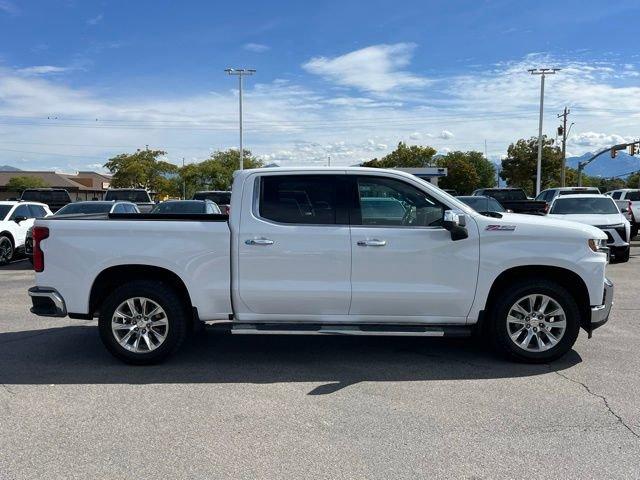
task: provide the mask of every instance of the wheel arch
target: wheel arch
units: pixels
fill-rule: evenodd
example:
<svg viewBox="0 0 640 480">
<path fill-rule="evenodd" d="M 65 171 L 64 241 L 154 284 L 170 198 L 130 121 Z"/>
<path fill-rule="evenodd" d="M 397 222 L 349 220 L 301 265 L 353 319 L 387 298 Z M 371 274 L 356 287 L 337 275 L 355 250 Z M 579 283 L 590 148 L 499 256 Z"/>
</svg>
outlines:
<svg viewBox="0 0 640 480">
<path fill-rule="evenodd" d="M 9 231 L 5 230 L 0 232 L 0 237 L 4 236 L 8 238 L 11 241 L 12 245 L 12 246 L 15 250 L 15 240 L 12 233 Z"/>
<path fill-rule="evenodd" d="M 541 265 L 531 265 L 513 267 L 502 272 L 494 281 L 491 287 L 485 306 L 485 312 L 489 312 L 494 304 L 497 296 L 504 288 L 511 284 L 524 278 L 539 278 L 556 282 L 562 286 L 570 292 L 574 298 L 578 307 L 580 314 L 580 323 L 582 327 L 588 330 L 590 325 L 590 318 L 591 312 L 589 292 L 586 284 L 582 278 L 576 273 L 568 269 L 561 267 Z"/>
<path fill-rule="evenodd" d="M 185 283 L 178 274 L 172 271 L 162 267 L 148 265 L 134 264 L 129 264 L 125 265 L 119 265 L 110 267 L 102 271 L 95 279 L 90 290 L 89 303 L 89 316 L 94 317 L 98 315 L 101 306 L 110 293 L 116 288 L 126 282 L 141 280 L 151 280 L 163 282 L 171 287 L 177 292 L 187 308 L 187 312 L 195 311 L 193 307 L 189 293 Z"/>
</svg>

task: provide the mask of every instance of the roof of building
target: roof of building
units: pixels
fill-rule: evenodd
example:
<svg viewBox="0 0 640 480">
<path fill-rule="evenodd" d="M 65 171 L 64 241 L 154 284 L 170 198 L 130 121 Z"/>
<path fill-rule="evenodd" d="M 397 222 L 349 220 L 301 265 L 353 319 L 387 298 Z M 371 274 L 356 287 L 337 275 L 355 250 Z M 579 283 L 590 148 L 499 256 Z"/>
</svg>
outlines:
<svg viewBox="0 0 640 480">
<path fill-rule="evenodd" d="M 104 184 L 111 181 L 111 177 L 95 172 L 80 172 L 76 175 L 49 171 L 0 171 L 0 187 L 6 186 L 10 179 L 14 177 L 36 177 L 42 179 L 49 187 L 56 188 L 62 188 L 70 190 L 92 191 L 97 190 L 104 190 Z"/>
</svg>

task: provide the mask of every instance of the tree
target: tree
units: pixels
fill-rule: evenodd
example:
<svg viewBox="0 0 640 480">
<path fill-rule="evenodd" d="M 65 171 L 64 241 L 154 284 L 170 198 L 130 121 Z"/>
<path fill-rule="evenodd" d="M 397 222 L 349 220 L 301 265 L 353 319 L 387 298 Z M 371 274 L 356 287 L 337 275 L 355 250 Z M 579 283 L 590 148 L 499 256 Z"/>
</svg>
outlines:
<svg viewBox="0 0 640 480">
<path fill-rule="evenodd" d="M 627 178 L 625 187 L 620 187 L 623 188 L 633 188 L 635 189 L 640 188 L 640 172 L 636 172 L 631 175 Z"/>
<path fill-rule="evenodd" d="M 166 155 L 166 152 L 159 150 L 146 150 L 138 150 L 132 154 L 121 154 L 108 160 L 105 166 L 113 175 L 111 186 L 118 188 L 144 188 L 159 194 L 176 195 L 176 183 L 174 179 L 175 175 L 178 171 L 178 166 L 163 160 L 158 160 L 158 157 Z"/>
<path fill-rule="evenodd" d="M 6 185 L 7 191 L 21 192 L 29 188 L 41 188 L 49 186 L 45 181 L 38 177 L 26 176 L 15 176 L 10 178 Z"/>
<path fill-rule="evenodd" d="M 529 139 L 521 139 L 509 146 L 507 152 L 507 157 L 502 162 L 500 176 L 509 186 L 522 188 L 528 193 L 535 193 L 536 181 L 538 146 L 538 140 L 536 136 Z M 561 149 L 554 145 L 554 140 L 543 136 L 541 189 L 548 188 L 558 182 L 560 175 L 562 159 Z"/>
<path fill-rule="evenodd" d="M 181 181 L 185 183 L 187 187 L 187 198 L 191 197 L 196 190 L 230 190 L 233 179 L 233 173 L 239 168 L 239 150 L 235 149 L 230 149 L 225 151 L 217 151 L 212 154 L 210 158 L 199 163 L 195 163 L 186 165 L 179 170 Z M 244 168 L 257 168 L 263 166 L 263 162 L 251 155 L 251 151 L 243 150 L 243 164 Z"/>
<path fill-rule="evenodd" d="M 441 188 L 452 189 L 456 190 L 460 194 L 469 194 L 474 190 L 480 188 L 487 188 L 495 186 L 496 174 L 495 166 L 489 160 L 485 158 L 481 152 L 473 151 L 465 152 L 455 151 L 447 154 L 437 160 L 437 165 L 448 169 L 447 176 L 440 179 L 438 183 Z"/>
<path fill-rule="evenodd" d="M 429 146 L 424 147 L 415 145 L 407 146 L 404 142 L 400 142 L 395 150 L 387 155 L 380 159 L 375 158 L 362 164 L 363 167 L 386 168 L 392 168 L 396 167 L 405 168 L 417 168 L 427 166 L 431 164 L 433 157 L 436 153 L 435 149 Z"/>
</svg>

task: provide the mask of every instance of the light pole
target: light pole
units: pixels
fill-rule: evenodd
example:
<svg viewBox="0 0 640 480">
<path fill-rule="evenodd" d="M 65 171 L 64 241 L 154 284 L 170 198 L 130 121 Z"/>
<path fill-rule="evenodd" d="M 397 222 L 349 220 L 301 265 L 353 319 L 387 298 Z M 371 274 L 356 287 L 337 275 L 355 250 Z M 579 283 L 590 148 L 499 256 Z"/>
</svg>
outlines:
<svg viewBox="0 0 640 480">
<path fill-rule="evenodd" d="M 243 168 L 243 76 L 249 76 L 253 75 L 257 71 L 254 69 L 234 68 L 228 68 L 224 71 L 229 75 L 233 75 L 238 76 L 239 86 L 239 158 L 240 156 L 239 165 L 239 169 L 242 170 Z"/>
<path fill-rule="evenodd" d="M 554 74 L 561 69 L 558 68 L 541 68 L 537 69 L 529 69 L 528 72 L 533 75 L 540 75 L 541 79 L 540 105 L 539 122 L 538 151 L 536 177 L 536 196 L 541 192 L 541 165 L 542 161 L 543 139 L 542 135 L 543 121 L 544 90 L 545 76 L 549 74 Z"/>
</svg>

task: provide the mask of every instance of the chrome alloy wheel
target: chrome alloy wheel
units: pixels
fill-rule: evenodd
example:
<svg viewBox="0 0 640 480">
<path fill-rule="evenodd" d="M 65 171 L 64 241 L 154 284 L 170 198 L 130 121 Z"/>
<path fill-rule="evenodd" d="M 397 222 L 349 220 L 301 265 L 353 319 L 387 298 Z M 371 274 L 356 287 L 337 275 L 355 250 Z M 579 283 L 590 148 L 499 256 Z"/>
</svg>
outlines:
<svg viewBox="0 0 640 480">
<path fill-rule="evenodd" d="M 116 308 L 112 317 L 111 327 L 114 336 L 118 343 L 125 349 L 135 353 L 145 353 L 155 350 L 163 344 L 167 337 L 169 327 L 168 318 L 163 308 L 154 301 L 144 297 L 133 297 L 124 301 Z"/>
<path fill-rule="evenodd" d="M 567 324 L 565 312 L 558 302 L 546 295 L 540 294 L 532 294 L 521 298 L 513 304 L 509 311 L 507 318 L 507 332 L 512 341 L 520 348 L 529 352 L 541 352 L 551 349 L 561 340 L 565 333 Z"/>
<path fill-rule="evenodd" d="M 11 259 L 13 255 L 13 249 L 11 241 L 9 238 L 2 236 L 4 237 L 0 237 L 0 263 L 8 263 Z"/>
</svg>

